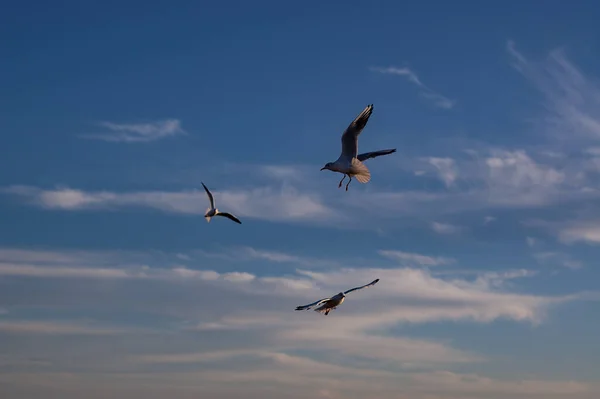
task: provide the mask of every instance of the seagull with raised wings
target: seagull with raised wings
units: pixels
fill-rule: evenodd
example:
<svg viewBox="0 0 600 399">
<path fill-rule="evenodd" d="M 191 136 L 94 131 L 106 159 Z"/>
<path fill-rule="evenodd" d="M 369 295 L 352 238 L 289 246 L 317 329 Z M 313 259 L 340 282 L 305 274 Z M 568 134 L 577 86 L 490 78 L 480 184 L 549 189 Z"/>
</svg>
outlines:
<svg viewBox="0 0 600 399">
<path fill-rule="evenodd" d="M 363 162 L 368 159 L 390 154 L 396 152 L 396 148 L 357 154 L 358 148 L 358 137 L 366 125 L 373 110 L 373 104 L 366 107 L 347 128 L 342 135 L 342 152 L 338 159 L 334 162 L 329 162 L 320 170 L 328 170 L 345 174 L 337 187 L 340 188 L 347 175 L 350 179 L 346 185 L 346 192 L 353 177 L 361 183 L 366 183 L 370 181 L 370 172 Z"/>
<path fill-rule="evenodd" d="M 320 306 L 314 310 L 325 315 L 328 315 L 330 311 L 335 309 L 344 302 L 346 295 L 354 291 L 373 286 L 380 280 L 378 278 L 370 283 L 362 286 L 353 288 L 344 292 L 341 292 L 334 296 L 329 298 L 324 298 L 310 304 L 296 307 L 295 311 L 302 310 L 308 310 L 316 306 Z"/>
<path fill-rule="evenodd" d="M 215 216 L 222 216 L 227 218 L 241 225 L 241 221 L 233 215 L 229 213 L 224 212 L 220 212 L 215 206 L 215 202 L 213 196 L 207 187 L 201 182 L 206 192 L 210 202 L 210 206 L 207 210 L 204 216 L 206 220 L 210 223 L 211 218 Z"/>
</svg>

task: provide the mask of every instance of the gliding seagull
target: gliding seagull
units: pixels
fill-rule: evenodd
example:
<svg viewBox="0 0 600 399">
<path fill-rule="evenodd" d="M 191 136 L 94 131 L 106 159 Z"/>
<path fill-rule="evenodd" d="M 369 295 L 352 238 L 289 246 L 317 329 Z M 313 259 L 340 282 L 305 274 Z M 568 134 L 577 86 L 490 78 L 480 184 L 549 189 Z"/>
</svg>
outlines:
<svg viewBox="0 0 600 399">
<path fill-rule="evenodd" d="M 358 145 L 358 137 L 366 125 L 373 109 L 373 104 L 366 107 L 347 128 L 343 134 L 341 139 L 342 143 L 342 152 L 338 159 L 334 162 L 328 162 L 320 171 L 325 169 L 345 174 L 337 187 L 340 188 L 347 175 L 350 179 L 346 185 L 346 192 L 353 176 L 361 183 L 366 183 L 370 181 L 370 170 L 361 162 L 368 159 L 390 154 L 396 152 L 396 149 L 392 149 L 382 150 L 360 154 L 357 155 Z"/>
<path fill-rule="evenodd" d="M 362 286 L 353 288 L 344 292 L 341 292 L 334 296 L 330 298 L 325 298 L 315 302 L 308 305 L 300 306 L 296 307 L 295 311 L 302 310 L 308 310 L 315 306 L 323 305 L 313 310 L 328 316 L 330 311 L 335 309 L 344 302 L 346 294 L 350 293 L 350 292 L 373 286 L 380 280 L 378 278 L 370 283 Z"/>
<path fill-rule="evenodd" d="M 201 182 L 209 198 L 210 202 L 210 206 L 207 210 L 204 216 L 206 220 L 210 223 L 211 218 L 215 216 L 223 216 L 241 225 L 241 221 L 230 213 L 220 212 L 215 206 L 214 198 L 211 193 L 205 185 Z"/>
</svg>

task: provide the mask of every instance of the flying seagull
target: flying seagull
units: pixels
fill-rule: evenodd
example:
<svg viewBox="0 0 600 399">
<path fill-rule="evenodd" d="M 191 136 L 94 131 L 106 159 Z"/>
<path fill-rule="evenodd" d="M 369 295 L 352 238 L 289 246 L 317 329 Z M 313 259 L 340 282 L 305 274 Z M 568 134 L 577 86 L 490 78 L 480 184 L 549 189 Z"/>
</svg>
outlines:
<svg viewBox="0 0 600 399">
<path fill-rule="evenodd" d="M 325 169 L 344 174 L 344 175 L 338 186 L 339 189 L 347 175 L 350 179 L 346 185 L 346 192 L 353 177 L 361 183 L 366 183 L 370 181 L 370 171 L 362 162 L 368 159 L 390 154 L 396 152 L 396 149 L 389 149 L 357 154 L 358 148 L 358 137 L 366 125 L 373 110 L 373 105 L 371 104 L 364 109 L 348 127 L 342 135 L 342 152 L 338 159 L 334 162 L 328 162 L 320 171 Z"/>
<path fill-rule="evenodd" d="M 326 298 L 322 299 L 310 304 L 296 307 L 295 311 L 304 310 L 308 310 L 315 306 L 322 305 L 314 310 L 318 312 L 323 314 L 328 315 L 331 310 L 335 309 L 344 302 L 346 294 L 354 291 L 373 286 L 380 280 L 378 278 L 370 283 L 362 286 L 353 288 L 344 292 L 341 292 L 334 296 L 330 298 Z"/>
<path fill-rule="evenodd" d="M 215 207 L 215 202 L 213 196 L 206 186 L 201 182 L 209 198 L 210 202 L 210 206 L 207 210 L 204 216 L 206 220 L 210 223 L 211 218 L 215 216 L 223 216 L 241 225 L 241 221 L 233 215 L 229 213 L 221 212 Z"/>
</svg>

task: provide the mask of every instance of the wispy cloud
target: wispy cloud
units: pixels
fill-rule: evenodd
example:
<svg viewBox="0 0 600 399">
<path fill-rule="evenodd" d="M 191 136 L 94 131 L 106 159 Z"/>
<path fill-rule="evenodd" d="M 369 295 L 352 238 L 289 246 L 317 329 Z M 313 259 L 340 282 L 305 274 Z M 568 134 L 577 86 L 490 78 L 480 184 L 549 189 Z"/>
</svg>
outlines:
<svg viewBox="0 0 600 399">
<path fill-rule="evenodd" d="M 543 251 L 534 253 L 533 256 L 539 263 L 544 264 L 557 264 L 564 267 L 575 270 L 583 267 L 583 263 L 580 261 L 574 259 L 569 255 L 565 253 L 557 251 Z"/>
<path fill-rule="evenodd" d="M 47 190 L 30 186 L 12 186 L 1 190 L 7 193 L 23 197 L 32 204 L 43 208 L 70 211 L 102 209 L 115 209 L 131 207 L 146 207 L 160 210 L 165 212 L 198 215 L 203 214 L 207 205 L 206 193 L 202 190 L 194 190 L 175 192 L 151 191 L 125 192 L 98 191 L 92 192 L 69 188 L 59 188 Z M 336 211 L 326 206 L 316 194 L 300 193 L 289 185 L 278 189 L 267 187 L 249 190 L 221 191 L 214 190 L 213 194 L 221 206 L 242 217 L 249 217 L 273 221 L 300 221 L 311 220 L 315 221 L 335 219 L 341 217 Z"/>
<path fill-rule="evenodd" d="M 112 280 L 101 274 L 94 280 L 85 275 L 36 275 L 47 283 L 41 293 L 30 294 L 43 285 L 32 278 L 11 280 L 14 292 L 10 302 L 17 312 L 26 304 L 28 309 L 43 308 L 46 317 L 53 313 L 66 315 L 81 310 L 82 303 L 95 314 L 114 315 L 117 321 L 0 319 L 0 334 L 11 334 L 14 340 L 36 335 L 36 346 L 21 353 L 24 359 L 40 349 L 55 371 L 51 374 L 10 372 L 11 386 L 31 386 L 32 381 L 48 390 L 70 388 L 79 390 L 111 383 L 111 392 L 139 392 L 155 383 L 154 394 L 167 385 L 188 387 L 185 392 L 239 396 L 247 385 L 268 382 L 270 391 L 259 396 L 269 398 L 284 391 L 287 397 L 306 397 L 308 385 L 315 389 L 313 397 L 360 395 L 368 398 L 374 386 L 382 392 L 396 392 L 400 385 L 411 398 L 426 398 L 432 391 L 431 379 L 443 379 L 442 387 L 460 397 L 460 392 L 506 394 L 559 392 L 565 394 L 588 391 L 588 385 L 573 382 L 515 381 L 511 384 L 476 374 L 458 374 L 447 370 L 457 365 L 464 368 L 487 361 L 486 357 L 442 342 L 400 336 L 392 327 L 405 323 L 426 323 L 446 320 L 475 322 L 483 324 L 502 319 L 525 323 L 540 323 L 554 305 L 585 298 L 584 294 L 545 296 L 514 292 L 508 281 L 533 276 L 528 270 L 476 273 L 474 280 L 457 274 L 440 277 L 420 268 L 376 269 L 332 269 L 260 276 L 241 271 L 216 272 L 164 266 L 144 268 L 143 273 L 132 273 L 126 278 L 116 274 Z M 90 269 L 95 263 L 109 270 L 128 270 L 130 255 L 124 265 L 112 252 L 104 259 L 99 251 L 40 251 L 7 248 L 1 251 L 4 261 L 39 268 L 78 268 L 72 261 L 78 259 Z M 376 289 L 362 291 L 337 310 L 335 315 L 336 334 L 323 327 L 323 317 L 312 312 L 293 313 L 294 306 L 371 280 L 375 276 L 382 278 Z M 140 331 L 122 326 L 122 320 L 147 320 L 149 315 L 154 324 Z M 410 253 L 410 258 L 427 263 L 438 258 Z M 293 261 L 284 254 L 266 254 L 266 258 L 282 261 Z M 115 377 L 116 370 L 127 370 L 126 378 Z M 56 336 L 73 336 L 78 339 L 58 340 Z M 29 370 L 34 366 L 20 365 L 21 369 Z M 180 259 L 174 252 L 168 259 Z M 44 256 L 49 256 L 52 262 L 44 262 Z M 227 391 L 234 384 L 237 390 Z"/>
<path fill-rule="evenodd" d="M 121 124 L 110 122 L 103 122 L 99 125 L 107 129 L 105 133 L 83 134 L 78 136 L 82 138 L 114 142 L 150 142 L 173 136 L 187 134 L 181 127 L 181 122 L 177 119 L 168 119 L 166 120 L 146 123 L 130 124 Z"/>
<path fill-rule="evenodd" d="M 284 396 L 290 399 L 303 399 L 308 397 L 318 399 L 382 399 L 393 393 L 393 399 L 449 399 L 480 398 L 500 399 L 507 398 L 531 399 L 541 397 L 555 399 L 569 398 L 576 399 L 593 399 L 600 390 L 596 384 L 565 379 L 498 379 L 486 377 L 476 373 L 460 373 L 446 370 L 410 372 L 388 372 L 315 361 L 300 356 L 270 351 L 248 354 L 244 360 L 250 359 L 255 368 L 240 372 L 235 369 L 212 370 L 196 369 L 175 373 L 166 371 L 138 372 L 128 372 L 126 379 L 109 372 L 81 373 L 48 372 L 44 373 L 21 372 L 0 374 L 0 383 L 5 384 L 7 398 L 14 399 L 23 397 L 20 393 L 25 392 L 41 396 L 61 392 L 61 398 L 75 398 L 74 392 L 93 392 L 89 397 L 95 399 L 102 398 L 96 392 L 105 392 L 108 384 L 114 397 L 126 397 L 134 399 L 148 398 L 155 399 L 167 397 L 182 398 L 195 397 L 234 398 L 241 397 L 271 399 Z M 222 357 L 210 364 L 218 365 Z M 229 358 L 230 365 L 235 361 Z"/>
<path fill-rule="evenodd" d="M 553 137 L 565 142 L 577 138 L 600 139 L 600 87 L 596 81 L 589 78 L 567 58 L 565 50 L 561 48 L 553 50 L 543 62 L 532 62 L 518 51 L 513 41 L 507 41 L 507 50 L 512 59 L 512 66 L 531 82 L 540 92 L 544 97 L 547 114 L 541 118 L 545 128 Z"/>
<path fill-rule="evenodd" d="M 403 264 L 413 264 L 424 266 L 433 266 L 446 265 L 450 264 L 455 263 L 455 259 L 444 257 L 435 256 L 431 256 L 394 250 L 380 250 L 379 254 L 390 259 L 398 261 Z"/>
<path fill-rule="evenodd" d="M 583 242 L 591 244 L 600 244 L 600 226 L 598 220 L 588 220 L 582 221 L 568 222 L 565 226 L 560 228 L 559 233 L 559 239 L 565 243 Z"/>
<path fill-rule="evenodd" d="M 496 217 L 490 216 L 485 216 L 484 219 L 484 224 L 486 225 L 492 222 L 496 221 Z"/>
<path fill-rule="evenodd" d="M 306 267 L 335 267 L 340 266 L 340 262 L 336 260 L 332 259 L 316 258 L 287 253 L 279 251 L 260 249 L 249 247 L 244 247 L 237 248 L 233 251 L 236 255 L 235 258 L 258 259 L 278 263 L 287 263 L 294 264 Z"/>
<path fill-rule="evenodd" d="M 420 90 L 419 95 L 432 103 L 437 107 L 445 109 L 450 109 L 454 107 L 457 102 L 448 98 L 431 89 L 422 82 L 414 71 L 406 67 L 400 68 L 391 66 L 389 67 L 370 67 L 369 70 L 376 73 L 395 75 L 406 77 L 409 81 L 418 86 Z"/>
<path fill-rule="evenodd" d="M 428 157 L 424 159 L 433 166 L 434 166 L 440 178 L 445 184 L 448 187 L 452 186 L 457 178 L 459 174 L 455 161 L 451 158 Z"/>
<path fill-rule="evenodd" d="M 431 225 L 432 230 L 439 234 L 455 234 L 460 232 L 463 230 L 462 227 L 450 224 L 448 224 L 437 222 L 432 222 Z"/>
<path fill-rule="evenodd" d="M 526 242 L 529 247 L 533 247 L 537 245 L 539 241 L 539 240 L 533 237 L 528 236 L 527 238 L 526 236 Z"/>
<path fill-rule="evenodd" d="M 30 334 L 69 335 L 111 335 L 127 333 L 139 333 L 143 330 L 137 329 L 112 328 L 87 322 L 68 322 L 46 321 L 12 320 L 0 320 L 0 334 Z"/>
</svg>

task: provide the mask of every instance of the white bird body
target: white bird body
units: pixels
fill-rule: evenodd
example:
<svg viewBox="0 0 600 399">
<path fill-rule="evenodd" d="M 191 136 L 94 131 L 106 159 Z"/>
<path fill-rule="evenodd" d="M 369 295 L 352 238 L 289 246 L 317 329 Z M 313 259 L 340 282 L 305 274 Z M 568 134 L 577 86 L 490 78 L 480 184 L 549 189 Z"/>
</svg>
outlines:
<svg viewBox="0 0 600 399">
<path fill-rule="evenodd" d="M 313 310 L 325 315 L 329 314 L 331 310 L 335 309 L 344 302 L 347 294 L 354 291 L 373 286 L 380 280 L 378 278 L 370 283 L 362 286 L 353 288 L 344 292 L 341 292 L 329 298 L 324 298 L 308 305 L 299 306 L 294 310 L 308 310 L 315 306 L 320 306 Z"/>
<path fill-rule="evenodd" d="M 342 135 L 342 152 L 336 161 L 327 163 L 321 170 L 329 170 L 345 174 L 338 186 L 339 189 L 347 175 L 350 181 L 346 184 L 346 192 L 353 177 L 361 183 L 365 183 L 369 182 L 371 177 L 369 169 L 364 165 L 363 161 L 372 158 L 393 153 L 397 149 L 390 149 L 358 154 L 358 137 L 366 125 L 373 110 L 373 104 L 366 107 L 347 128 Z"/>
<path fill-rule="evenodd" d="M 210 220 L 212 219 L 212 217 L 216 216 L 218 212 L 219 212 L 217 208 L 212 208 L 210 207 L 206 209 L 205 216 L 204 216 L 208 223 L 209 222 L 210 224 Z"/>
<path fill-rule="evenodd" d="M 340 292 L 340 293 L 336 295 L 330 299 L 321 306 L 320 307 L 315 309 L 317 312 L 326 314 L 327 315 L 332 310 L 336 308 L 344 302 L 345 298 L 344 292 Z"/>
<path fill-rule="evenodd" d="M 241 224 L 238 218 L 233 215 L 229 213 L 224 212 L 220 212 L 215 206 L 215 202 L 213 197 L 211 193 L 206 186 L 202 183 L 203 186 L 209 198 L 210 203 L 210 207 L 206 211 L 204 216 L 207 222 L 210 223 L 211 219 L 216 216 L 221 216 L 226 217 L 235 222 Z"/>
</svg>

